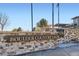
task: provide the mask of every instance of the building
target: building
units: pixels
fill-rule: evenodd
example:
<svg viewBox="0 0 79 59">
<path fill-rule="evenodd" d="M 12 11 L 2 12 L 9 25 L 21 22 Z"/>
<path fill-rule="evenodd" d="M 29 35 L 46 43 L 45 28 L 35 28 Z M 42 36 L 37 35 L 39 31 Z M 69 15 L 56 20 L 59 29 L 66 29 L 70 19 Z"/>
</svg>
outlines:
<svg viewBox="0 0 79 59">
<path fill-rule="evenodd" d="M 55 27 L 64 28 L 71 28 L 72 26 L 72 24 L 64 24 L 60 23 L 62 24 L 55 24 Z"/>
<path fill-rule="evenodd" d="M 73 26 L 75 27 L 79 27 L 79 16 L 74 17 L 72 18 L 73 22 Z"/>
</svg>

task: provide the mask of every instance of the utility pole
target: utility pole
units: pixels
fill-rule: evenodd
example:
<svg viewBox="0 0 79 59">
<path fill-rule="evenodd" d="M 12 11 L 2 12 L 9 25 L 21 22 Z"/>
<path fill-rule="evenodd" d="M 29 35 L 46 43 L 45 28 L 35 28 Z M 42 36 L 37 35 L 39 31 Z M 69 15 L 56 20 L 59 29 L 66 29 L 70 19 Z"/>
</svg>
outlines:
<svg viewBox="0 0 79 59">
<path fill-rule="evenodd" d="M 33 4 L 31 2 L 31 31 L 33 31 Z"/>
</svg>

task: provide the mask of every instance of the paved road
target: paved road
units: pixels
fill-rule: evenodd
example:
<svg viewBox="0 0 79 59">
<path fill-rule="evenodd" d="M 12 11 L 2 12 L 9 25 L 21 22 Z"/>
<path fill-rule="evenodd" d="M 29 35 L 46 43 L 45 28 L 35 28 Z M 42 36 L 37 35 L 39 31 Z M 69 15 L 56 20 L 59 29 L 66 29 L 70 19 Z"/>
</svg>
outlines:
<svg viewBox="0 0 79 59">
<path fill-rule="evenodd" d="M 24 55 L 27 56 L 79 56 L 79 44 L 60 44 L 62 45 L 58 45 L 60 46 L 55 49 L 52 49 L 41 51 L 29 53 L 27 54 L 23 54 L 24 57 Z"/>
</svg>

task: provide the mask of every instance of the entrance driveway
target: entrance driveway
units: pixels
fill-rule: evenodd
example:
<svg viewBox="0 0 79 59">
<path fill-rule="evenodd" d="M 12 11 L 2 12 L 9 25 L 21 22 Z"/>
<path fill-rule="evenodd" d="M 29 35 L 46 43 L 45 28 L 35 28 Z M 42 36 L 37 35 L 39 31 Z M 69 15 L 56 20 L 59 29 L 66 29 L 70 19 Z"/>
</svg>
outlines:
<svg viewBox="0 0 79 59">
<path fill-rule="evenodd" d="M 26 54 L 22 54 L 24 55 L 31 56 L 79 56 L 79 43 L 74 43 L 76 44 L 60 44 L 59 47 L 55 48 L 57 49 L 52 49 L 40 51 L 30 53 Z"/>
</svg>

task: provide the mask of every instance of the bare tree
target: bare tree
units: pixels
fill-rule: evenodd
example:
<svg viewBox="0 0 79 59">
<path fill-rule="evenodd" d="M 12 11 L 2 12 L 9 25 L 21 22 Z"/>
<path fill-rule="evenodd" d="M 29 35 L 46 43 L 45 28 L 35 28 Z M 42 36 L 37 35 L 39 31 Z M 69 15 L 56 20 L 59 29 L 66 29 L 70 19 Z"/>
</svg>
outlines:
<svg viewBox="0 0 79 59">
<path fill-rule="evenodd" d="M 4 14 L 0 13 L 0 22 L 1 30 L 2 32 L 7 22 L 8 18 L 6 15 L 7 14 Z"/>
</svg>

